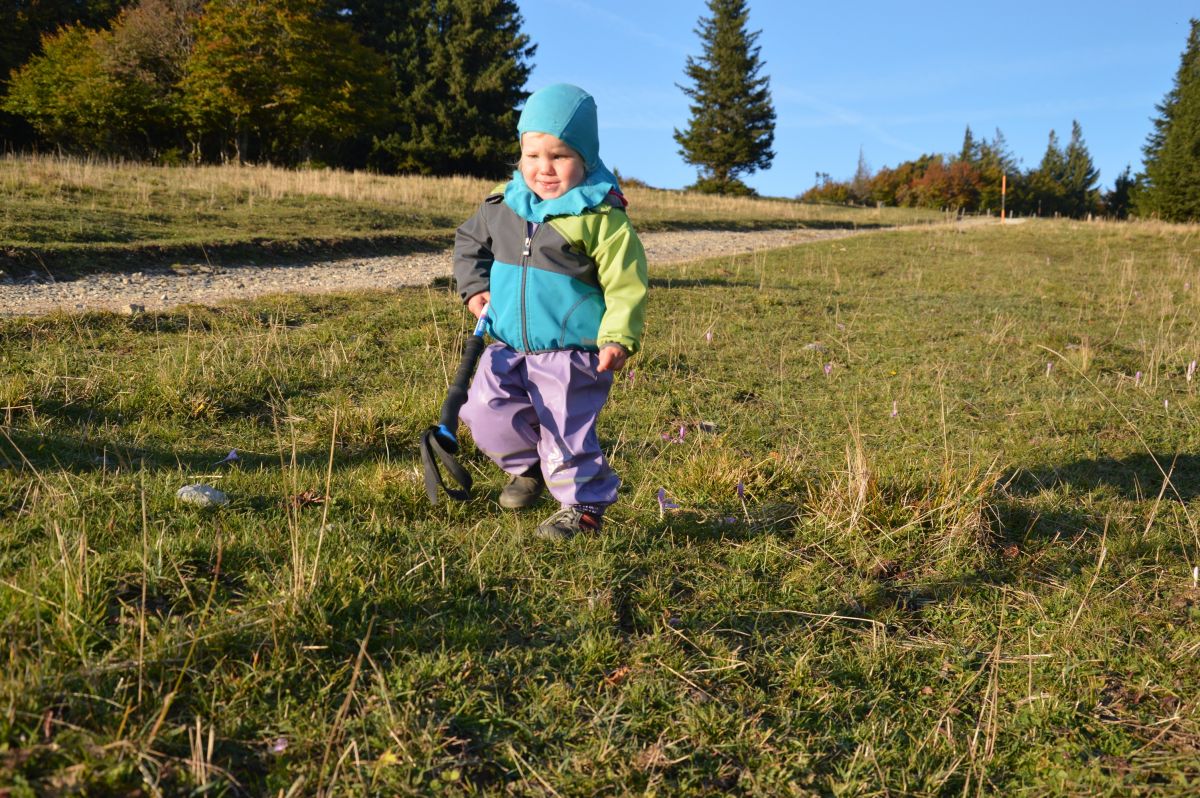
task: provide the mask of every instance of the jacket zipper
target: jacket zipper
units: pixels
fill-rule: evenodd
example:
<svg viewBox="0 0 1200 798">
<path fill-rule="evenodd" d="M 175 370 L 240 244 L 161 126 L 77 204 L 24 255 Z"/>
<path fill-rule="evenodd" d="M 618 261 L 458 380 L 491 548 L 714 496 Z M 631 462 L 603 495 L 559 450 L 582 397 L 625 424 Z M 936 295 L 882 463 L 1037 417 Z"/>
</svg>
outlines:
<svg viewBox="0 0 1200 798">
<path fill-rule="evenodd" d="M 531 255 L 531 243 L 541 225 L 527 222 L 527 234 L 524 241 L 524 248 L 521 261 L 522 272 L 521 283 L 520 312 L 522 339 L 526 353 L 532 351 L 528 336 L 526 297 L 527 276 L 529 267 L 529 259 Z"/>
</svg>

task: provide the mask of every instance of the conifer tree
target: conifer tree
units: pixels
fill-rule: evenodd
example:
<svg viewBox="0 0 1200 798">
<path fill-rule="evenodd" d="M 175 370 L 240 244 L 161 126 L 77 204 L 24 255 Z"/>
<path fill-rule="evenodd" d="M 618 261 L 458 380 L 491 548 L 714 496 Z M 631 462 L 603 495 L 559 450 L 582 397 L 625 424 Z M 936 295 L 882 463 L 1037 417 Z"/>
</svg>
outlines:
<svg viewBox="0 0 1200 798">
<path fill-rule="evenodd" d="M 872 172 L 861 146 L 856 170 L 850 184 L 850 199 L 857 204 L 867 204 L 871 199 L 871 190 Z"/>
<path fill-rule="evenodd" d="M 674 135 L 685 161 L 700 168 L 696 189 L 717 193 L 751 193 L 738 176 L 769 168 L 774 157 L 773 150 L 775 113 L 771 100 L 768 76 L 761 76 L 760 48 L 755 43 L 761 31 L 747 32 L 748 10 L 746 0 L 707 0 L 711 17 L 700 19 L 696 32 L 702 39 L 703 55 L 698 59 L 688 55 L 685 72 L 693 85 L 680 87 L 689 98 L 691 117 L 686 131 L 675 130 Z"/>
<path fill-rule="evenodd" d="M 1136 181 L 1132 174 L 1131 166 L 1127 165 L 1121 174 L 1115 179 L 1113 188 L 1104 195 L 1103 201 L 1105 213 L 1118 219 L 1123 219 L 1127 218 L 1130 206 L 1131 195 L 1136 185 Z"/>
<path fill-rule="evenodd" d="M 521 30 L 522 18 L 514 0 L 433 0 L 422 5 L 411 4 L 407 27 L 398 28 L 386 39 L 395 83 L 392 104 L 391 132 L 375 142 L 374 165 L 385 170 L 429 174 L 466 174 L 498 178 L 510 172 L 516 149 L 517 108 L 529 94 L 524 89 L 536 48 Z"/>
<path fill-rule="evenodd" d="M 1139 175 L 1139 185 L 1134 194 L 1134 206 L 1139 215 L 1156 215 L 1167 221 L 1200 220 L 1200 20 L 1192 19 L 1187 45 L 1182 55 L 1174 86 L 1157 108 L 1159 116 L 1152 121 L 1154 126 L 1143 149 L 1145 157 L 1143 173 Z"/>
<path fill-rule="evenodd" d="M 963 142 L 959 156 L 959 160 L 972 164 L 976 164 L 980 154 L 980 143 L 976 142 L 972 131 L 969 125 L 965 129 Z"/>
<path fill-rule="evenodd" d="M 974 144 L 976 152 L 975 165 L 980 177 L 980 186 L 978 202 L 978 210 L 994 211 L 1000 209 L 1002 202 L 1002 192 L 1007 177 L 1007 192 L 1004 201 L 1006 207 L 1015 209 L 1014 200 L 1019 192 L 1016 160 L 1008 149 L 1007 142 L 1002 132 L 997 127 L 992 141 L 980 140 Z"/>
<path fill-rule="evenodd" d="M 1066 172 L 1066 155 L 1060 146 L 1055 130 L 1050 130 L 1047 148 L 1039 165 L 1028 177 L 1029 201 L 1037 215 L 1049 216 L 1066 212 L 1067 208 L 1065 192 Z"/>
<path fill-rule="evenodd" d="M 1063 182 L 1064 214 L 1076 217 L 1082 217 L 1097 210 L 1099 203 L 1099 194 L 1097 188 L 1099 173 L 1083 141 L 1081 126 L 1077 121 L 1073 121 L 1071 138 L 1066 148 L 1064 157 Z"/>
</svg>

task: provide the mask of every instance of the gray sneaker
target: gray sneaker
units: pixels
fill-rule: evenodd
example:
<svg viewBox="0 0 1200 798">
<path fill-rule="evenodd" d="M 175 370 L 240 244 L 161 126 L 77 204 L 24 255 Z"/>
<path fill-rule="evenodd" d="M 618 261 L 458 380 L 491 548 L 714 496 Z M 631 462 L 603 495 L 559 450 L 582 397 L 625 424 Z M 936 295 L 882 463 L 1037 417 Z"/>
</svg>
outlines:
<svg viewBox="0 0 1200 798">
<path fill-rule="evenodd" d="M 595 533 L 600 531 L 602 524 L 602 519 L 600 515 L 580 509 L 574 506 L 565 506 L 537 526 L 535 533 L 536 538 L 547 540 L 568 540 L 582 533 Z"/>
<path fill-rule="evenodd" d="M 500 506 L 507 509 L 522 509 L 530 507 L 537 503 L 541 496 L 545 483 L 539 467 L 534 467 L 524 474 L 510 476 L 509 481 L 502 490 L 499 497 Z"/>
</svg>

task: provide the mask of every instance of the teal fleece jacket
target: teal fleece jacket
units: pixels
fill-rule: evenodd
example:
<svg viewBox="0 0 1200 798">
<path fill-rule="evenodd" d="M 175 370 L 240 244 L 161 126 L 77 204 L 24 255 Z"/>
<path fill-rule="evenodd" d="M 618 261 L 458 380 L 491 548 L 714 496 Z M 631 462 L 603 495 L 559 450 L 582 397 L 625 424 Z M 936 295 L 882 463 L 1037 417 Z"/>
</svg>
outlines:
<svg viewBox="0 0 1200 798">
<path fill-rule="evenodd" d="M 515 349 L 528 353 L 572 349 L 595 351 L 607 343 L 621 344 L 631 355 L 640 349 L 648 287 L 648 268 L 644 250 L 617 196 L 580 214 L 553 217 L 534 228 L 504 203 L 502 186 L 457 230 L 454 254 L 454 275 L 463 301 L 487 289 L 491 294 L 489 335 Z"/>
</svg>

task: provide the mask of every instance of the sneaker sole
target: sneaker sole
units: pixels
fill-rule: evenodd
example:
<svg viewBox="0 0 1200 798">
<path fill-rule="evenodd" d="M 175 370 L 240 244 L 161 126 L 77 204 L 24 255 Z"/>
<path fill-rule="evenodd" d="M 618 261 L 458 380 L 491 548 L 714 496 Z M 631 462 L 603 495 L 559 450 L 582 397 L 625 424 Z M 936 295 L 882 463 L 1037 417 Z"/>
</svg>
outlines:
<svg viewBox="0 0 1200 798">
<path fill-rule="evenodd" d="M 569 534 L 556 530 L 543 529 L 539 527 L 534 534 L 537 539 L 547 541 L 567 541 L 575 538 L 580 533 L 573 533 Z"/>
</svg>

